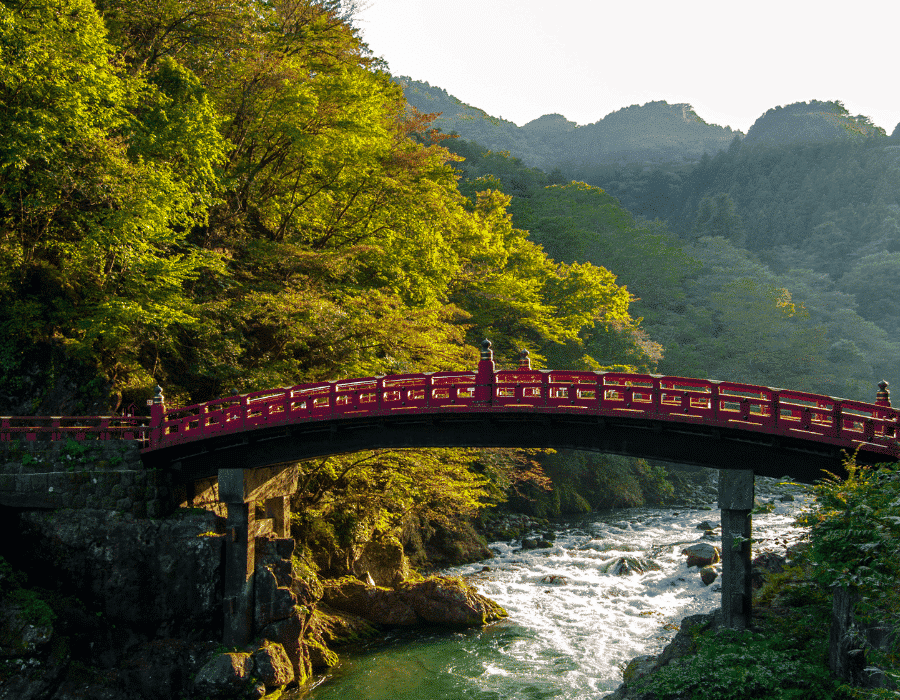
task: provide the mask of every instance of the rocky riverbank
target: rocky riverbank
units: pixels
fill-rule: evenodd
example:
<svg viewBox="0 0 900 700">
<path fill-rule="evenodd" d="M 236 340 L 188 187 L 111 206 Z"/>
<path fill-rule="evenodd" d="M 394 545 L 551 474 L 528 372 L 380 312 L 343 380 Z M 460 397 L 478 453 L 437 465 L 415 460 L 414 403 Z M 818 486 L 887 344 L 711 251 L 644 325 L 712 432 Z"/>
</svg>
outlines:
<svg viewBox="0 0 900 700">
<path fill-rule="evenodd" d="M 792 534 L 782 534 L 773 539 L 754 538 L 753 582 L 754 602 L 751 630 L 736 632 L 723 628 L 720 610 L 707 614 L 689 616 L 681 621 L 677 635 L 659 654 L 637 656 L 623 667 L 621 686 L 607 700 L 663 700 L 702 691 L 705 685 L 727 686 L 730 681 L 720 680 L 729 674 L 727 654 L 733 644 L 744 660 L 736 666 L 746 673 L 746 693 L 755 697 L 781 697 L 779 689 L 806 688 L 811 694 L 805 697 L 828 697 L 837 684 L 831 680 L 827 664 L 830 594 L 805 585 L 801 576 L 798 584 L 790 572 L 802 557 L 804 529 L 796 528 Z M 754 512 L 757 516 L 781 510 L 797 513 L 810 498 L 808 487 L 793 484 L 787 479 L 756 478 L 755 483 L 756 498 Z M 712 584 L 718 575 L 719 533 L 717 525 L 704 520 L 696 525 L 704 531 L 703 541 L 684 550 L 689 566 L 694 565 L 706 585 Z M 765 689 L 766 678 L 774 679 L 775 685 L 769 694 L 756 692 Z M 798 676 L 791 679 L 789 669 L 794 668 Z M 820 687 L 822 692 L 816 695 L 814 687 Z"/>
</svg>

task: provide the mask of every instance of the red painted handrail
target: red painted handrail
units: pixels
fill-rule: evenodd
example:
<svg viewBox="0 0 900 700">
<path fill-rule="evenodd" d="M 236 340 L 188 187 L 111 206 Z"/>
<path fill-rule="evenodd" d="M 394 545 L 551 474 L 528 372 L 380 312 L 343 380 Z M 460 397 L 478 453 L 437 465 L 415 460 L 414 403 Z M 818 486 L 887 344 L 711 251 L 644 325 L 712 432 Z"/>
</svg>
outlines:
<svg viewBox="0 0 900 700">
<path fill-rule="evenodd" d="M 109 440 L 116 439 L 134 441 L 149 445 L 148 433 L 150 421 L 149 417 L 113 416 L 66 416 L 62 417 L 38 416 L 0 417 L 0 442 L 8 442 L 19 439 L 31 442 L 43 439 L 54 441 L 73 439 L 79 441 L 88 439 Z"/>
<path fill-rule="evenodd" d="M 669 422 L 720 426 L 832 444 L 851 451 L 858 448 L 896 459 L 900 454 L 897 441 L 900 412 L 890 406 L 885 394 L 874 404 L 802 392 L 739 383 L 657 375 L 610 372 L 531 370 L 526 360 L 517 370 L 495 370 L 489 346 L 485 346 L 476 372 L 441 372 L 369 377 L 314 383 L 237 395 L 182 408 L 166 409 L 160 388 L 149 417 L 0 417 L 0 442 L 16 439 L 36 440 L 41 433 L 53 440 L 72 438 L 124 439 L 139 440 L 148 451 L 222 435 L 286 424 L 374 416 L 466 412 L 518 412 L 573 413 L 612 417 L 623 416 Z"/>
<path fill-rule="evenodd" d="M 892 457 L 900 455 L 896 438 L 900 413 L 892 407 L 796 391 L 740 383 L 646 374 L 536 370 L 525 369 L 483 372 L 443 372 L 360 378 L 296 386 L 247 394 L 171 410 L 161 410 L 158 423 L 151 424 L 149 449 L 158 449 L 225 433 L 312 421 L 429 413 L 530 411 L 621 416 L 726 427 L 835 444 L 850 450 L 860 447 Z"/>
</svg>

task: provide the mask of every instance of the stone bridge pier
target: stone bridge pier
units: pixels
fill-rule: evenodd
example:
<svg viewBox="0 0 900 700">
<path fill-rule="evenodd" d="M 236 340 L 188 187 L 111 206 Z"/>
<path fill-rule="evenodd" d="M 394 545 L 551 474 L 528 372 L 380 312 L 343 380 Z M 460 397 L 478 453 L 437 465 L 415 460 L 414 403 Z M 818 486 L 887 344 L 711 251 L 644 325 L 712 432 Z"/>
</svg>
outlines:
<svg viewBox="0 0 900 700">
<path fill-rule="evenodd" d="M 753 470 L 721 470 L 719 472 L 719 485 L 718 504 L 721 511 L 721 542 L 722 576 L 721 604 L 724 626 L 741 631 L 750 625 L 752 596 L 751 573 L 751 557 L 752 512 L 755 489 Z"/>
<path fill-rule="evenodd" d="M 255 542 L 257 537 L 271 533 L 281 538 L 290 537 L 290 520 L 289 497 L 297 488 L 298 470 L 296 466 L 277 465 L 270 467 L 253 469 L 223 468 L 218 471 L 218 500 L 226 505 L 227 511 L 224 578 L 223 585 L 224 618 L 223 643 L 229 647 L 240 647 L 250 642 L 253 634 L 255 593 L 253 585 L 256 555 Z M 265 519 L 255 519 L 255 504 L 261 500 L 265 505 Z"/>
</svg>

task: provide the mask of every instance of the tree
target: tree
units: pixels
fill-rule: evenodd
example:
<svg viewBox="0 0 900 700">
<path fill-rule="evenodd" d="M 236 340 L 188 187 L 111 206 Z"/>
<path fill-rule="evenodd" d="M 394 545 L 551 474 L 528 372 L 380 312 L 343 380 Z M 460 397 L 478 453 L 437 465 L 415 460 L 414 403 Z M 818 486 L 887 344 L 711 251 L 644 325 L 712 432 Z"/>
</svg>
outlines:
<svg viewBox="0 0 900 700">
<path fill-rule="evenodd" d="M 225 153 L 216 116 L 196 78 L 172 60 L 162 65 L 155 82 L 123 74 L 113 61 L 100 18 L 87 0 L 50 0 L 46 3 L 8 2 L 0 10 L 0 179 L 0 223 L 2 227 L 0 288 L 6 332 L 23 344 L 63 341 L 79 356 L 97 361 L 109 377 L 122 386 L 141 373 L 142 353 L 172 341 L 174 325 L 193 323 L 197 316 L 183 286 L 216 261 L 188 244 L 186 235 L 194 225 L 203 224 L 215 184 L 214 169 Z"/>
</svg>

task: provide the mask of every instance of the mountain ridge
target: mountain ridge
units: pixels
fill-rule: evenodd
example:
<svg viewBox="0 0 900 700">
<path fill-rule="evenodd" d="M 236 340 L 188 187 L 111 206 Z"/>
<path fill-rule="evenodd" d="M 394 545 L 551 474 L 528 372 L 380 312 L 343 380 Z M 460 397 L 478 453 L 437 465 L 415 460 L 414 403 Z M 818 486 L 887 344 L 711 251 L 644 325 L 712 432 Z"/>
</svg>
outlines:
<svg viewBox="0 0 900 700">
<path fill-rule="evenodd" d="M 509 152 L 527 165 L 549 172 L 555 169 L 576 170 L 598 165 L 641 165 L 650 166 L 690 164 L 729 148 L 736 140 L 747 146 L 767 146 L 886 136 L 886 132 L 863 115 L 852 116 L 840 101 L 822 101 L 798 102 L 771 108 L 756 120 L 747 133 L 706 122 L 689 103 L 670 103 L 660 100 L 623 107 L 590 124 L 579 125 L 558 113 L 545 114 L 522 125 L 489 115 L 485 111 L 467 104 L 438 87 L 406 77 L 393 77 L 403 89 L 408 103 L 422 113 L 440 113 L 433 124 L 446 133 L 455 133 L 493 151 Z M 899 126 L 892 137 L 900 136 Z"/>
</svg>

